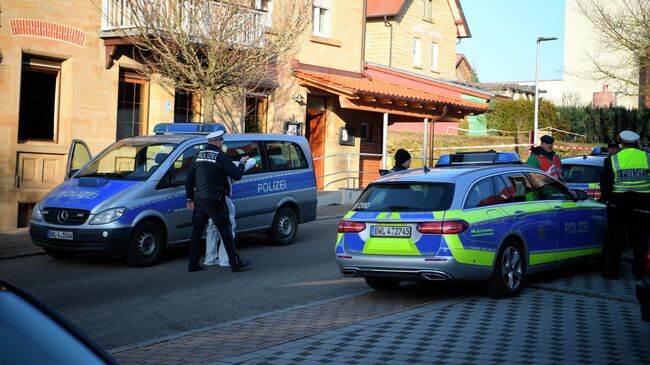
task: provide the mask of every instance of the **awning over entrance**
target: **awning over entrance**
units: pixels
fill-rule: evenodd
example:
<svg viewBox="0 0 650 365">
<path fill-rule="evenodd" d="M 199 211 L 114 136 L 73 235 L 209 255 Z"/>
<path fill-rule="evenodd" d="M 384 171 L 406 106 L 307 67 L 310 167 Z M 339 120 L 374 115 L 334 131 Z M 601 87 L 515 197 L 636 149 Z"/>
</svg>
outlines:
<svg viewBox="0 0 650 365">
<path fill-rule="evenodd" d="M 356 73 L 302 64 L 295 62 L 292 74 L 299 80 L 299 84 L 306 87 L 314 87 L 338 95 L 342 108 L 362 110 L 416 117 L 429 118 L 433 121 L 441 118 L 462 118 L 467 115 L 480 114 L 488 112 L 490 99 L 493 94 L 471 87 L 451 82 L 426 78 L 387 67 L 370 64 L 366 64 L 363 73 Z"/>
</svg>

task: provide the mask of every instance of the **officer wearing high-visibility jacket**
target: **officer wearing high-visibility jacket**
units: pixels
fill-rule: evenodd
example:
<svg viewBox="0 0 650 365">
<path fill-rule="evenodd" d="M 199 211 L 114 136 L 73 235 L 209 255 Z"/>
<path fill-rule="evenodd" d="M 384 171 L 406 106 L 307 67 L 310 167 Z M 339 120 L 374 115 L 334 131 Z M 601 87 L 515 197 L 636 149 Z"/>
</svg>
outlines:
<svg viewBox="0 0 650 365">
<path fill-rule="evenodd" d="M 640 149 L 640 136 L 632 131 L 624 131 L 619 134 L 622 144 L 622 149 L 617 153 L 613 155 L 605 162 L 603 175 L 601 181 L 601 200 L 608 205 L 608 239 L 604 251 L 602 276 L 614 279 L 619 278 L 620 262 L 621 253 L 628 247 L 625 239 L 627 230 L 630 245 L 633 249 L 634 255 L 632 272 L 638 281 L 643 277 L 645 269 L 645 260 L 649 230 L 647 226 L 650 221 L 650 154 Z"/>
</svg>

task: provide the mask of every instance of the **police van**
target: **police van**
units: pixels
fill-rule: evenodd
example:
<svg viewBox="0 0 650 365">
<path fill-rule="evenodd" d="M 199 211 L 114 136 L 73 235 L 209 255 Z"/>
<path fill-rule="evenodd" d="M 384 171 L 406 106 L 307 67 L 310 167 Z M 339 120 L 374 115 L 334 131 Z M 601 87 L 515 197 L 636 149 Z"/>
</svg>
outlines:
<svg viewBox="0 0 650 365">
<path fill-rule="evenodd" d="M 191 212 L 186 207 L 185 184 L 188 169 L 197 153 L 206 147 L 208 133 L 226 128 L 219 124 L 189 124 L 157 124 L 154 129 L 155 135 L 130 137 L 115 142 L 89 161 L 90 153 L 82 141 L 75 140 L 71 147 L 68 164 L 70 178 L 57 187 L 35 206 L 30 224 L 30 235 L 33 242 L 55 258 L 63 258 L 85 253 L 96 253 L 122 256 L 130 265 L 142 267 L 156 264 L 166 248 L 189 242 L 192 228 Z M 256 160 L 256 165 L 232 186 L 232 199 L 236 208 L 236 233 L 267 233 L 276 245 L 288 245 L 295 240 L 299 223 L 315 220 L 317 202 L 315 177 L 312 157 L 307 140 L 300 136 L 265 134 L 226 134 L 224 144 L 231 159 L 236 162 L 244 155 Z"/>
</svg>

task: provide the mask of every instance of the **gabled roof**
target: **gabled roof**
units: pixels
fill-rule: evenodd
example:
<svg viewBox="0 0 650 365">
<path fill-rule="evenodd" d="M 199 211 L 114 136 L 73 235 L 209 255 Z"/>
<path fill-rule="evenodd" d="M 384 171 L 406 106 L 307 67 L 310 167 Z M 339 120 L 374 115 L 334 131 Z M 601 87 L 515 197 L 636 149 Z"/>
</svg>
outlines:
<svg viewBox="0 0 650 365">
<path fill-rule="evenodd" d="M 457 38 L 468 38 L 472 36 L 470 31 L 459 0 L 448 0 L 449 5 L 456 25 L 457 31 Z"/>
<path fill-rule="evenodd" d="M 367 0 L 366 13 L 366 17 L 373 17 L 394 16 L 400 13 L 402 6 L 407 2 L 404 0 Z"/>
<path fill-rule="evenodd" d="M 457 69 L 463 60 L 464 60 L 467 65 L 468 69 L 473 71 L 473 69 L 469 61 L 465 55 L 460 53 L 457 53 L 456 56 L 456 67 Z"/>
<path fill-rule="evenodd" d="M 485 113 L 489 108 L 489 102 L 492 94 L 481 90 L 449 82 L 430 79 L 382 66 L 370 64 L 364 64 L 364 73 L 354 73 L 308 65 L 294 63 L 293 74 L 302 86 L 313 87 L 338 95 L 343 107 L 368 110 L 391 109 L 392 113 L 408 115 L 433 116 L 442 113 L 442 110 L 450 110 L 458 116 L 475 113 Z"/>
</svg>

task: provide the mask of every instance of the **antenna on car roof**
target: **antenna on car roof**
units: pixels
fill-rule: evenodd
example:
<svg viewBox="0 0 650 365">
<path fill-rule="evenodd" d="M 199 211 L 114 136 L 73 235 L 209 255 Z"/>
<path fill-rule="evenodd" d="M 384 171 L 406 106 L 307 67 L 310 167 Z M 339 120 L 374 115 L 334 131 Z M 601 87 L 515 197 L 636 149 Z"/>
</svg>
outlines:
<svg viewBox="0 0 650 365">
<path fill-rule="evenodd" d="M 426 163 L 423 167 L 423 171 L 425 174 L 429 172 L 430 170 L 426 165 Z"/>
</svg>

